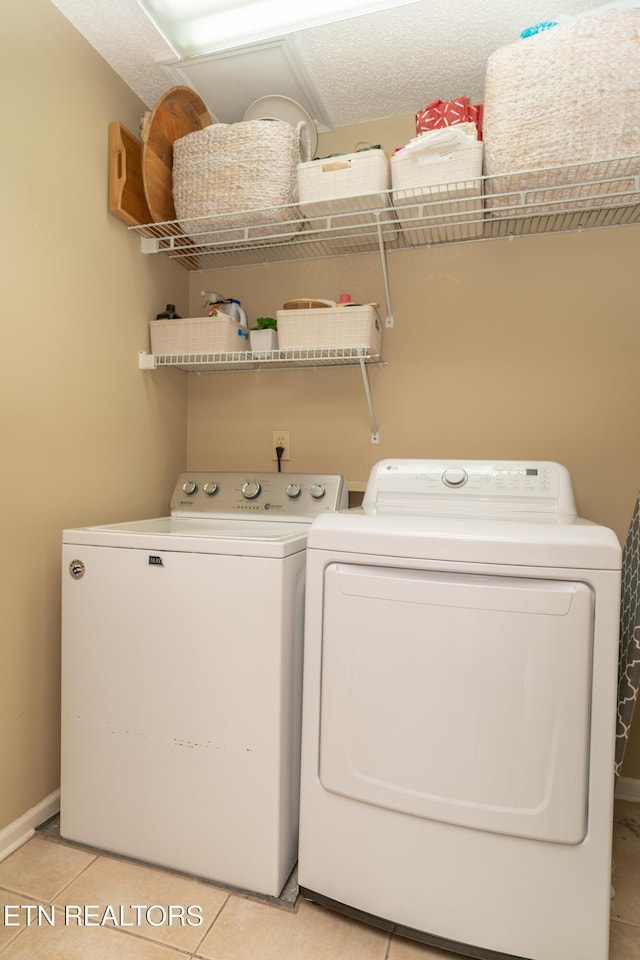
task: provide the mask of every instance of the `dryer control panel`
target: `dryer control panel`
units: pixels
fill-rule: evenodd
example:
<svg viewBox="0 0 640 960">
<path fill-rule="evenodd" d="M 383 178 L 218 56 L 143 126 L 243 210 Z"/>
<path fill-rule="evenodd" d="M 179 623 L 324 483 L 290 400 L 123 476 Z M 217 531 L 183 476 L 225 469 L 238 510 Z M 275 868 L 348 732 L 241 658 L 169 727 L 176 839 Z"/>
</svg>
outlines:
<svg viewBox="0 0 640 960">
<path fill-rule="evenodd" d="M 210 471 L 185 473 L 178 478 L 170 504 L 172 516 L 190 516 L 210 519 L 234 517 L 240 518 L 299 522 L 312 519 L 322 513 L 345 509 L 348 505 L 347 484 L 340 475 L 296 474 L 269 472 L 256 474 L 235 472 Z"/>
<path fill-rule="evenodd" d="M 576 517 L 576 507 L 569 473 L 563 465 L 548 461 L 417 460 L 387 460 L 379 462 L 371 471 L 363 501 L 363 508 L 370 512 L 400 512 L 470 516 L 516 516 L 527 514 Z"/>
</svg>

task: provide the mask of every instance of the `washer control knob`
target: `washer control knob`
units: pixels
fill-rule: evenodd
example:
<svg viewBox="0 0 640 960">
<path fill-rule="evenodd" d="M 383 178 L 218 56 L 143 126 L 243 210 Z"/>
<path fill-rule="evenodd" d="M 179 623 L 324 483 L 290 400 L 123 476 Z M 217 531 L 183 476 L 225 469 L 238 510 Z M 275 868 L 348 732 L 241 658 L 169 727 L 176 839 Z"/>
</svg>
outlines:
<svg viewBox="0 0 640 960">
<path fill-rule="evenodd" d="M 317 500 L 322 499 L 325 495 L 326 491 L 323 485 L 319 483 L 316 483 L 311 486 L 310 491 L 311 497 Z"/>
<path fill-rule="evenodd" d="M 300 484 L 292 483 L 287 486 L 286 491 L 286 495 L 291 499 L 295 499 L 299 497 L 301 493 L 301 489 Z"/>
<path fill-rule="evenodd" d="M 190 496 L 196 493 L 198 489 L 197 483 L 193 481 L 186 481 L 182 486 L 182 491 L 186 494 Z"/>
<path fill-rule="evenodd" d="M 208 482 L 204 484 L 203 489 L 207 496 L 211 496 L 215 495 L 218 491 L 218 484 L 215 482 Z"/>
<path fill-rule="evenodd" d="M 252 481 L 248 480 L 243 483 L 241 490 L 243 496 L 247 499 L 253 499 L 259 495 L 261 491 L 261 484 L 257 481 Z"/>
<path fill-rule="evenodd" d="M 467 482 L 468 476 L 465 470 L 461 468 L 450 468 L 445 470 L 442 476 L 443 482 L 450 487 L 461 487 Z"/>
</svg>

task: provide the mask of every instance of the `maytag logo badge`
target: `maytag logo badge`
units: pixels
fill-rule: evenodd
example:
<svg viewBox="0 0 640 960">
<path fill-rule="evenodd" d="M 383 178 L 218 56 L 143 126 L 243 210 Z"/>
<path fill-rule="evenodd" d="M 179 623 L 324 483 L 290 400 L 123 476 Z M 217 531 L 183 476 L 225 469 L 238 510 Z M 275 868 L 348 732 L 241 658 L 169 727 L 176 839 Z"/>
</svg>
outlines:
<svg viewBox="0 0 640 960">
<path fill-rule="evenodd" d="M 83 562 L 77 559 L 75 559 L 70 562 L 69 567 L 69 572 L 72 577 L 77 580 L 81 579 L 85 573 L 85 566 Z"/>
</svg>

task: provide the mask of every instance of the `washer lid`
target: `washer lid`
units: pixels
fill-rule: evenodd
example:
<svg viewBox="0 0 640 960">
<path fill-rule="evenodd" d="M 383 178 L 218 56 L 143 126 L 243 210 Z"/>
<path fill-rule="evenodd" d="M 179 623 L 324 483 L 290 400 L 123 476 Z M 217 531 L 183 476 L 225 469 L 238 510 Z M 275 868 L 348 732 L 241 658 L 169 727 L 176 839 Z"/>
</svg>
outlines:
<svg viewBox="0 0 640 960">
<path fill-rule="evenodd" d="M 363 556 L 392 557 L 404 559 L 450 562 L 462 566 L 468 563 L 491 565 L 511 565 L 582 570 L 594 569 L 619 571 L 621 567 L 621 548 L 615 533 L 609 529 L 580 518 L 550 519 L 473 519 L 454 517 L 428 517 L 385 515 L 369 515 L 361 510 L 347 513 L 327 514 L 317 518 L 309 531 L 308 548 Z"/>
<path fill-rule="evenodd" d="M 290 98 L 280 95 L 264 96 L 256 100 L 247 108 L 243 117 L 243 121 L 264 120 L 281 120 L 289 123 L 296 128 L 301 121 L 304 125 L 301 132 L 301 140 L 303 148 L 303 161 L 308 161 L 313 159 L 316 153 L 318 138 L 316 127 L 312 118 L 302 106 Z"/>
<path fill-rule="evenodd" d="M 177 517 L 165 517 L 139 521 L 64 530 L 63 543 L 156 551 L 170 551 L 252 557 L 282 558 L 305 550 L 309 522 L 288 522 L 282 523 L 240 519 L 218 520 Z"/>
</svg>

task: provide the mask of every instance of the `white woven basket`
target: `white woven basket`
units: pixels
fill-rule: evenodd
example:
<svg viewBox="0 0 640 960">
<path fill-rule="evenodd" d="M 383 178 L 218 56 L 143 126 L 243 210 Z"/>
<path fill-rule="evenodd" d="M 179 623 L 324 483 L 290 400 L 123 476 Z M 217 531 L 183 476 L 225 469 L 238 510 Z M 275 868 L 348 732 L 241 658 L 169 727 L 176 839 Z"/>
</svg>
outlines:
<svg viewBox="0 0 640 960">
<path fill-rule="evenodd" d="M 219 317 L 201 317 L 171 320 L 150 320 L 150 333 L 151 353 L 155 355 L 174 355 L 224 353 L 249 350 L 248 335 L 246 329 L 240 326 L 235 319 Z"/>
<path fill-rule="evenodd" d="M 177 218 L 181 221 L 202 218 L 185 226 L 185 232 L 192 236 L 200 231 L 224 231 L 236 227 L 251 227 L 284 222 L 297 215 L 297 211 L 271 209 L 296 203 L 297 197 L 296 168 L 301 159 L 301 130 L 280 120 L 258 120 L 229 124 L 213 124 L 177 140 L 173 146 L 173 195 Z M 226 239 L 242 239 L 234 234 Z M 256 230 L 252 236 L 261 235 Z"/>
<path fill-rule="evenodd" d="M 538 173 L 542 168 L 606 161 L 640 154 L 640 126 L 636 120 L 640 109 L 640 9 L 612 10 L 559 25 L 496 51 L 488 60 L 484 96 L 484 129 L 486 189 L 492 195 L 486 205 L 497 209 L 517 203 L 517 195 L 495 196 L 510 191 L 536 189 L 580 182 L 580 168 Z M 552 190 L 535 194 L 537 213 L 559 211 L 575 197 L 575 192 Z M 583 208 L 601 206 L 609 202 L 603 194 L 619 191 L 619 184 L 599 185 L 590 192 L 584 189 L 574 203 Z M 508 176 L 516 171 L 524 171 L 518 183 Z M 541 202 L 555 200 L 553 207 Z M 620 196 L 615 202 L 626 202 Z"/>
<path fill-rule="evenodd" d="M 368 306 L 344 307 L 277 311 L 278 339 L 280 350 L 306 349 L 324 349 L 363 348 L 371 356 L 379 356 L 381 347 L 382 325 L 375 307 Z"/>
</svg>

